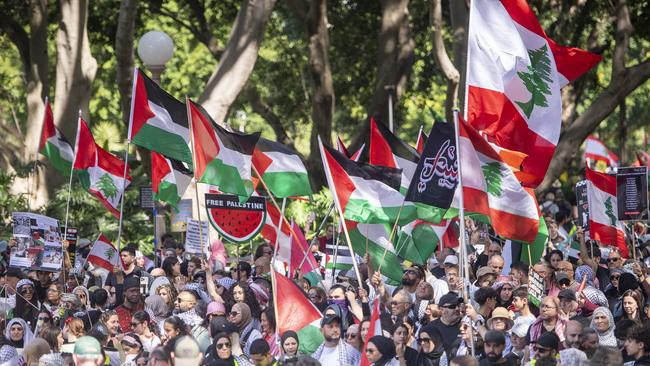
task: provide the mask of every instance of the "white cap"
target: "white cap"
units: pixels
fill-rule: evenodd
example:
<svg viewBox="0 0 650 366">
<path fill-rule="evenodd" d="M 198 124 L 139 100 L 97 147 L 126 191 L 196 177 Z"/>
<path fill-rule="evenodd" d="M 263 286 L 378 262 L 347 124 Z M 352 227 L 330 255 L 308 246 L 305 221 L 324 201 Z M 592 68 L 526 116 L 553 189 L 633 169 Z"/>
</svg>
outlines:
<svg viewBox="0 0 650 366">
<path fill-rule="evenodd" d="M 457 256 L 453 255 L 449 255 L 444 259 L 443 264 L 444 265 L 449 265 L 447 264 L 454 265 L 458 265 L 459 261 Z"/>
</svg>

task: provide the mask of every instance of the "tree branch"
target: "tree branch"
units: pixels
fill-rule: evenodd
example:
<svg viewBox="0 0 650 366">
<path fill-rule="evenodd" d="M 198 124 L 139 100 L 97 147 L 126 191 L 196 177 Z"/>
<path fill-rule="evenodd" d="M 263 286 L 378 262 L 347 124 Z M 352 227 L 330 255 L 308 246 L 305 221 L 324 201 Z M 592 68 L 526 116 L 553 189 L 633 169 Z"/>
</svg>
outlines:
<svg viewBox="0 0 650 366">
<path fill-rule="evenodd" d="M 195 33 L 195 36 L 200 37 L 203 43 L 207 46 L 211 53 L 216 54 L 220 57 L 223 50 L 219 48 L 219 43 L 218 39 L 214 36 L 210 29 L 210 27 L 205 16 L 205 7 L 202 3 L 197 0 L 187 0 L 194 16 L 198 22 L 199 25 L 198 30 L 200 32 Z"/>
<path fill-rule="evenodd" d="M 277 141 L 289 147 L 295 151 L 296 150 L 292 140 L 288 135 L 279 116 L 274 113 L 272 107 L 262 100 L 262 98 L 255 86 L 249 83 L 244 90 L 244 95 L 251 106 L 254 112 L 263 117 L 275 132 Z"/>
<path fill-rule="evenodd" d="M 0 26 L 14 45 L 18 48 L 25 71 L 29 72 L 30 59 L 29 36 L 22 26 L 17 22 L 8 14 L 3 11 L 0 11 Z"/>
<path fill-rule="evenodd" d="M 430 0 L 430 21 L 432 28 L 432 40 L 435 59 L 448 81 L 447 86 L 447 92 L 445 106 L 446 120 L 453 121 L 453 110 L 455 102 L 457 98 L 458 89 L 458 85 L 460 78 L 460 74 L 450 59 L 446 50 L 442 36 L 442 11 L 441 0 Z"/>
</svg>

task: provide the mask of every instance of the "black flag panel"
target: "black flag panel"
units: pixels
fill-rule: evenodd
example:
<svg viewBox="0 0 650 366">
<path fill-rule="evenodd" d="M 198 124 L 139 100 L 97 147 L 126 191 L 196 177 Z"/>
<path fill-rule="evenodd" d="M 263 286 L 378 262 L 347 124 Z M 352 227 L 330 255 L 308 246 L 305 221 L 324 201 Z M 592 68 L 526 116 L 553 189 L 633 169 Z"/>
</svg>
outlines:
<svg viewBox="0 0 650 366">
<path fill-rule="evenodd" d="M 417 202 L 436 207 L 446 209 L 450 207 L 458 181 L 458 164 L 453 125 L 445 122 L 436 122 L 433 126 L 426 143 L 406 196 L 406 201 Z"/>
</svg>

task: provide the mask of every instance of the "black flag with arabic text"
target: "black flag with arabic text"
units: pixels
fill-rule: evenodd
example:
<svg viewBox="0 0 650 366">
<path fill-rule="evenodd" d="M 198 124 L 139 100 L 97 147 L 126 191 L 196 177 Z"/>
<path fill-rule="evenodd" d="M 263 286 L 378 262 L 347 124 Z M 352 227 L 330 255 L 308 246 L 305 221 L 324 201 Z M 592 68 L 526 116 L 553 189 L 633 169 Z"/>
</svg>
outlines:
<svg viewBox="0 0 650 366">
<path fill-rule="evenodd" d="M 425 145 L 405 198 L 406 201 L 417 202 L 447 210 L 451 205 L 456 187 L 458 183 L 458 159 L 453 124 L 442 122 L 436 122 L 433 126 Z"/>
</svg>

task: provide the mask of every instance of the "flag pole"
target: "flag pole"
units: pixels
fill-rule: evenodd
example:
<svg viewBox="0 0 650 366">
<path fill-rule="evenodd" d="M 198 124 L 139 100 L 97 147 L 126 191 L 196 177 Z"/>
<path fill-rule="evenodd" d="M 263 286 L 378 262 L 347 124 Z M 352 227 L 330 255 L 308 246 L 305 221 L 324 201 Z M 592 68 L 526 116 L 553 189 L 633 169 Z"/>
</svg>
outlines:
<svg viewBox="0 0 650 366">
<path fill-rule="evenodd" d="M 66 208 L 65 220 L 64 231 L 64 235 L 67 235 L 68 222 L 69 214 L 69 210 L 71 195 L 71 186 L 73 177 L 74 165 L 76 158 L 77 148 L 79 137 L 79 131 L 77 131 L 77 136 L 73 153 L 74 158 L 72 164 L 71 164 L 69 181 Z M 81 110 L 79 110 L 78 130 L 79 130 L 81 117 Z"/>
<path fill-rule="evenodd" d="M 458 184 L 460 205 L 459 206 L 459 218 L 460 236 L 459 241 L 460 245 L 461 263 L 463 263 L 464 281 L 468 281 L 463 286 L 463 297 L 467 303 L 469 296 L 469 270 L 465 237 L 465 225 L 464 196 L 462 178 L 462 159 L 460 155 L 461 150 L 460 146 L 459 125 L 459 121 L 458 114 L 459 112 L 456 108 L 453 112 L 454 122 L 454 128 L 456 148 L 456 152 L 458 163 Z M 471 336 L 471 352 L 473 357 L 475 354 L 475 349 L 473 339 L 473 333 Z M 471 327 L 470 328 L 470 332 L 472 332 Z"/>
<path fill-rule="evenodd" d="M 280 233 L 282 229 L 282 225 L 284 220 L 284 216 L 286 205 L 286 198 L 283 198 L 281 207 L 280 211 L 280 215 L 278 228 L 278 232 L 276 236 L 276 240 L 274 244 L 274 251 L 273 260 L 275 260 L 278 249 L 280 234 Z M 270 194 L 271 196 L 271 192 L 267 192 Z"/>
<path fill-rule="evenodd" d="M 355 273 L 359 281 L 362 279 L 355 256 L 352 246 L 347 226 L 345 222 L 344 214 L 336 195 L 334 184 L 330 184 L 330 188 L 332 191 L 333 199 L 337 208 L 341 222 L 347 242 L 347 244 L 351 254 L 352 263 L 354 267 Z M 318 138 L 321 157 L 325 166 L 327 164 L 325 158 L 322 141 L 319 135 Z M 327 167 L 325 170 L 328 181 L 332 180 L 329 173 L 329 169 Z"/>
<path fill-rule="evenodd" d="M 389 237 L 389 242 L 384 249 L 383 255 L 378 267 L 377 271 L 380 272 L 380 270 L 384 262 L 388 249 L 388 245 L 392 245 L 393 241 L 394 234 L 396 230 L 402 210 L 404 206 L 405 200 L 404 200 L 401 205 L 396 218 L 395 224 L 394 224 Z"/>
<path fill-rule="evenodd" d="M 205 254 L 203 238 L 203 228 L 200 211 L 201 211 L 198 190 L 198 181 L 196 175 L 196 161 L 194 152 L 195 148 L 194 144 L 192 115 L 190 109 L 190 100 L 186 95 L 186 108 L 188 120 L 189 128 L 189 135 L 191 144 L 192 156 L 192 161 L 194 169 L 194 175 L 193 179 L 195 183 L 195 193 L 197 209 L 197 213 L 200 229 L 199 227 L 200 236 L 201 258 L 204 258 Z M 209 233 L 209 226 L 208 228 L 208 235 Z"/>
<path fill-rule="evenodd" d="M 125 149 L 125 157 L 122 187 L 122 190 L 120 200 L 120 214 L 118 227 L 117 244 L 118 256 L 121 249 L 121 239 L 123 216 L 123 210 L 125 194 L 126 184 L 126 178 L 128 169 L 129 149 L 130 143 L 131 143 L 133 119 L 135 101 L 135 97 L 137 81 L 137 72 L 138 68 L 134 67 L 131 95 L 129 121 L 126 144 Z"/>
<path fill-rule="evenodd" d="M 341 223 L 339 222 L 338 226 L 337 224 L 336 238 L 334 242 L 335 247 L 334 248 L 334 254 L 332 262 L 332 265 L 331 276 L 333 280 L 335 277 L 335 273 L 338 256 L 338 251 L 340 243 L 340 239 Z M 354 255 L 354 252 L 350 254 Z"/>
</svg>

